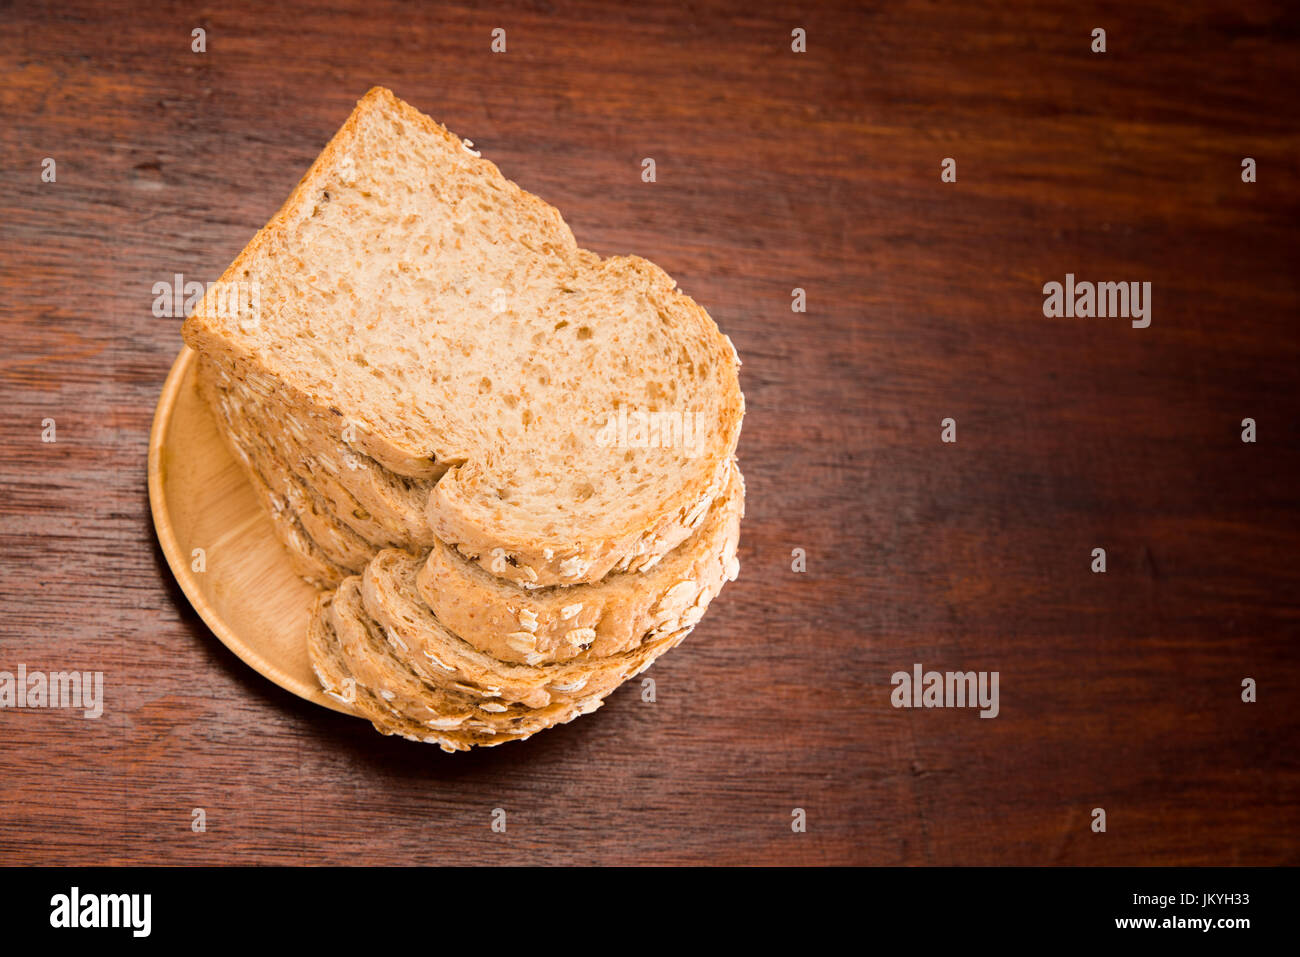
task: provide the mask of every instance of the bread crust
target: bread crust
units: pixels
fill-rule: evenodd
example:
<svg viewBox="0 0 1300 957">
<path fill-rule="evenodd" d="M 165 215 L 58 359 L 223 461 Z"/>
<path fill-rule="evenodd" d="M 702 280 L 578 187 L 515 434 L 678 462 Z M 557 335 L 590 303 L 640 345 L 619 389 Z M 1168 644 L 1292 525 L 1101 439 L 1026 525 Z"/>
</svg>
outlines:
<svg viewBox="0 0 1300 957">
<path fill-rule="evenodd" d="M 698 621 L 726 581 L 734 580 L 740 570 L 737 552 L 740 522 L 744 511 L 744 484 L 738 467 L 732 466 L 724 492 L 718 496 L 696 532 L 650 568 L 637 572 L 614 573 L 595 583 L 524 590 L 494 577 L 447 545 L 435 543 L 418 575 L 418 587 L 423 601 L 447 628 L 472 646 L 502 661 L 529 664 L 598 658 L 623 652 L 639 643 L 646 634 L 674 630 L 679 621 Z"/>
<path fill-rule="evenodd" d="M 602 696 L 685 638 L 695 625 L 684 625 L 673 632 L 646 638 L 641 644 L 623 653 L 597 659 L 530 666 L 499 661 L 473 647 L 446 629 L 419 598 L 416 580 L 421 563 L 394 549 L 376 555 L 361 577 L 365 609 L 402 651 L 403 659 L 423 678 L 439 686 L 471 691 L 508 705 L 517 702 L 532 708 L 546 707 L 553 701 L 573 700 L 599 692 Z"/>
<path fill-rule="evenodd" d="M 334 597 L 333 592 L 322 594 L 317 600 L 307 626 L 307 644 L 309 656 L 318 681 L 325 693 L 352 710 L 356 715 L 369 719 L 376 730 L 385 735 L 397 734 L 411 741 L 436 744 L 445 752 L 465 751 L 477 743 L 455 734 L 427 727 L 389 708 L 380 697 L 355 678 L 342 658 L 339 641 L 331 622 L 331 609 Z M 501 741 L 483 740 L 482 745 L 490 746 Z"/>
<path fill-rule="evenodd" d="M 316 547 L 334 565 L 351 573 L 359 572 L 380 549 L 350 526 L 338 520 L 329 504 L 271 447 L 266 444 L 264 434 L 251 419 L 246 405 L 241 403 L 234 392 L 222 387 L 219 371 L 211 364 L 200 362 L 197 372 L 200 392 L 206 399 L 230 448 L 277 493 L 286 506 L 284 510 L 292 513 Z"/>
<path fill-rule="evenodd" d="M 266 475 L 262 470 L 266 465 L 252 456 L 224 424 L 218 391 L 209 377 L 199 374 L 196 379 L 196 388 L 218 418 L 218 432 L 227 448 L 243 470 L 271 522 L 273 531 L 287 551 L 290 563 L 295 573 L 318 589 L 332 588 L 351 571 L 323 549 L 306 529 L 293 503 L 280 485 L 281 492 L 276 490 L 274 478 Z"/>
<path fill-rule="evenodd" d="M 198 357 L 198 370 L 222 393 L 228 394 L 266 446 L 334 506 L 336 516 L 378 547 L 428 547 L 435 540 L 423 513 L 433 479 L 410 479 L 387 470 L 345 441 L 328 418 L 293 408 L 276 389 L 266 389 L 212 355 Z"/>
<path fill-rule="evenodd" d="M 404 661 L 401 652 L 385 638 L 380 628 L 364 610 L 358 578 L 352 577 L 342 583 L 331 606 L 330 620 L 339 642 L 339 655 L 357 681 L 378 698 L 389 713 L 441 732 L 464 737 L 468 743 L 479 744 L 485 734 L 490 738 L 503 735 L 519 739 L 598 709 L 602 698 L 593 695 L 562 701 L 554 701 L 542 708 L 531 709 L 518 704 L 508 704 L 435 685 L 420 678 Z"/>
<path fill-rule="evenodd" d="M 582 692 L 563 695 L 532 708 L 494 696 L 477 699 L 425 681 L 405 660 L 399 644 L 385 648 L 375 634 L 380 625 L 370 617 L 358 595 L 360 585 L 355 577 L 346 578 L 337 592 L 324 593 L 318 598 L 309 621 L 307 643 L 312 666 L 323 689 L 387 735 L 396 734 L 413 741 L 438 744 L 444 751 L 452 752 L 524 739 L 539 731 L 597 711 L 606 697 L 628 677 L 640 673 L 689 634 L 690 626 L 659 638 L 636 653 L 609 660 L 601 671 L 592 675 Z"/>
</svg>

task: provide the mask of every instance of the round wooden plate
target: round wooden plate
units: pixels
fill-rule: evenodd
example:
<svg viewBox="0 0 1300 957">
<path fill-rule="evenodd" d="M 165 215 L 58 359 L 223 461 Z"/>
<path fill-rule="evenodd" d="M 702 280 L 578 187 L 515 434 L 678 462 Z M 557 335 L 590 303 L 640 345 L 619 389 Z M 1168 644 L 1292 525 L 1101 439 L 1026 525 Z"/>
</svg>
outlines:
<svg viewBox="0 0 1300 957">
<path fill-rule="evenodd" d="M 351 713 L 321 691 L 311 667 L 305 643 L 305 628 L 317 592 L 294 574 L 285 552 L 243 472 L 222 441 L 215 420 L 196 388 L 194 352 L 185 346 L 168 375 L 155 414 L 149 443 L 148 484 L 154 525 L 169 566 L 195 610 L 228 648 L 263 676 L 299 696 L 333 710 Z M 203 549 L 203 571 L 196 570 L 196 549 Z"/>
</svg>

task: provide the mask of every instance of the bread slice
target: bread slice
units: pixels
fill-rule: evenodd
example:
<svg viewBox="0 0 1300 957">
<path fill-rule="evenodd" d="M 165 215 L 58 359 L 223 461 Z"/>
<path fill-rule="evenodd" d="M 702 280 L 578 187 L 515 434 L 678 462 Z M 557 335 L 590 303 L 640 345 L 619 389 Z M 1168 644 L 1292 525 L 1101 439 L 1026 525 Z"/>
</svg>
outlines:
<svg viewBox="0 0 1300 957">
<path fill-rule="evenodd" d="M 289 563 L 295 574 L 317 589 L 332 589 L 349 571 L 335 563 L 319 546 L 302 525 L 298 517 L 288 502 L 274 492 L 256 470 L 250 466 L 246 471 L 255 491 L 265 502 L 274 533 L 286 549 Z"/>
<path fill-rule="evenodd" d="M 449 631 L 419 598 L 417 578 L 422 562 L 398 550 L 385 550 L 370 563 L 361 577 L 365 610 L 382 628 L 399 655 L 422 679 L 440 687 L 464 691 L 505 704 L 519 703 L 531 708 L 542 708 L 556 701 L 570 701 L 594 695 L 601 697 L 684 639 L 695 624 L 682 624 L 674 631 L 646 635 L 642 643 L 624 653 L 587 661 L 580 660 L 534 666 L 503 662 L 471 646 Z"/>
<path fill-rule="evenodd" d="M 449 752 L 468 750 L 472 745 L 464 736 L 431 728 L 403 716 L 395 709 L 391 709 L 375 694 L 357 680 L 342 659 L 339 641 L 330 620 L 330 611 L 334 596 L 331 591 L 318 597 L 308 624 L 307 633 L 308 651 L 316 677 L 324 692 L 359 716 L 369 718 L 376 730 L 386 735 L 398 734 L 412 741 L 438 744 L 442 750 Z M 484 740 L 485 745 L 501 742 Z"/>
<path fill-rule="evenodd" d="M 734 466 L 725 492 L 715 500 L 702 526 L 688 539 L 644 572 L 615 573 L 596 583 L 525 590 L 493 576 L 446 545 L 435 543 L 417 577 L 419 595 L 435 616 L 450 631 L 479 650 L 503 661 L 532 665 L 581 658 L 598 658 L 627 651 L 656 629 L 672 631 L 678 622 L 697 622 L 712 599 L 740 571 L 736 551 L 744 505 L 744 485 L 739 469 Z"/>
<path fill-rule="evenodd" d="M 218 424 L 228 444 L 253 478 L 264 483 L 277 499 L 276 514 L 290 514 L 299 523 L 311 544 L 306 548 L 296 535 L 290 542 L 291 549 L 305 554 L 310 562 L 322 554 L 327 560 L 318 576 L 331 585 L 342 579 L 328 574 L 330 570 L 340 569 L 347 573 L 358 573 L 379 550 L 350 527 L 337 521 L 326 503 L 278 456 L 263 445 L 259 431 L 251 424 L 245 412 L 246 407 L 237 402 L 230 392 L 223 390 L 211 364 L 200 361 L 197 376 L 199 391 L 218 418 Z"/>
<path fill-rule="evenodd" d="M 531 709 L 518 704 L 507 704 L 461 691 L 449 690 L 423 680 L 397 655 L 377 624 L 365 613 L 358 579 L 353 577 L 342 582 L 330 607 L 330 619 L 339 643 L 339 656 L 356 680 L 379 699 L 390 712 L 440 732 L 469 736 L 470 743 L 478 743 L 482 736 L 509 735 L 518 739 L 599 709 L 603 697 L 590 694 L 561 702 L 555 701 L 540 709 Z"/>
<path fill-rule="evenodd" d="M 305 529 L 299 516 L 284 489 L 262 471 L 263 463 L 256 461 L 225 427 L 220 415 L 219 392 L 213 388 L 211 379 L 200 373 L 196 382 L 196 388 L 218 417 L 218 433 L 233 456 L 240 463 L 258 498 L 264 505 L 275 535 L 287 549 L 289 561 L 295 573 L 317 588 L 332 588 L 350 572 L 322 549 Z"/>
<path fill-rule="evenodd" d="M 530 664 L 607 656 L 631 648 L 649 631 L 683 618 L 697 621 L 724 583 L 738 572 L 736 547 L 744 505 L 743 479 L 734 467 L 725 493 L 716 499 L 699 531 L 646 572 L 613 574 L 598 583 L 525 590 L 491 575 L 444 544 L 435 542 L 418 577 L 419 594 L 442 624 L 472 646 L 503 661 Z M 291 439 L 281 436 L 264 450 L 257 439 L 276 435 L 273 423 L 265 423 L 260 431 L 250 424 L 249 404 L 238 401 L 238 383 L 220 389 L 225 377 L 205 360 L 200 363 L 201 382 L 215 376 L 213 406 L 219 409 L 242 452 L 258 463 L 259 474 L 271 475 L 285 492 L 286 510 L 302 523 L 309 541 L 337 567 L 358 573 L 384 545 L 369 541 L 332 515 L 354 512 L 355 501 L 342 489 L 327 502 L 315 494 L 310 480 L 279 459 L 279 452 L 296 453 L 299 471 L 306 461 Z"/>
<path fill-rule="evenodd" d="M 725 481 L 744 413 L 735 351 L 705 312 L 656 266 L 637 257 L 601 257 L 579 248 L 556 210 L 516 186 L 444 128 L 379 87 L 367 94 L 270 223 L 256 235 L 183 325 L 186 342 L 289 410 L 337 423 L 337 431 L 388 470 L 417 479 L 438 478 L 426 510 L 433 534 L 515 581 L 543 585 L 595 582 L 614 569 L 639 569 L 689 537 Z"/>
<path fill-rule="evenodd" d="M 385 644 L 378 625 L 365 612 L 355 577 L 348 577 L 336 592 L 322 594 L 315 604 L 308 626 L 308 651 L 321 688 L 387 735 L 396 734 L 413 741 L 438 744 L 444 751 L 452 752 L 524 739 L 541 730 L 593 713 L 624 678 L 610 680 L 613 675 L 629 676 L 643 672 L 662 651 L 679 643 L 691 628 L 664 637 L 639 654 L 619 659 L 618 666 L 581 694 L 554 701 L 534 709 L 452 692 L 424 681 Z"/>
<path fill-rule="evenodd" d="M 345 443 L 326 417 L 307 417 L 277 401 L 275 395 L 262 395 L 210 356 L 200 356 L 198 362 L 198 375 L 227 397 L 263 445 L 324 499 L 334 515 L 378 548 L 403 547 L 414 550 L 430 547 L 434 539 L 425 517 L 425 508 L 434 480 L 405 478 L 389 471 Z"/>
</svg>

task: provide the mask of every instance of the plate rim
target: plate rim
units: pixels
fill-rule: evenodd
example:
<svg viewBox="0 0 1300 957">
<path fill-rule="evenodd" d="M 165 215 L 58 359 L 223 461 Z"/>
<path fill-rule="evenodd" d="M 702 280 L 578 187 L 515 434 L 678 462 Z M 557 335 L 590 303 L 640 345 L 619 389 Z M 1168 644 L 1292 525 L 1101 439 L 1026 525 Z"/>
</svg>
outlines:
<svg viewBox="0 0 1300 957">
<path fill-rule="evenodd" d="M 300 698 L 330 710 L 352 716 L 356 715 L 327 697 L 318 686 L 306 684 L 270 661 L 236 632 L 211 604 L 190 569 L 167 509 L 163 457 L 178 396 L 197 354 L 189 345 L 183 345 L 165 380 L 155 410 L 149 436 L 147 466 L 147 485 L 154 530 L 172 575 L 196 612 L 221 643 L 257 673 Z"/>
</svg>

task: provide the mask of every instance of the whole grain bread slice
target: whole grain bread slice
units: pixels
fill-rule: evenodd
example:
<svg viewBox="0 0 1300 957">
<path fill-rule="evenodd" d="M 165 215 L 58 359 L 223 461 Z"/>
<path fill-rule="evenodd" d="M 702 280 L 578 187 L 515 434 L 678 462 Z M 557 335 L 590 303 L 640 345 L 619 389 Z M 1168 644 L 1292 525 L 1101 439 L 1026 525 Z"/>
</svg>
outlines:
<svg viewBox="0 0 1300 957">
<path fill-rule="evenodd" d="M 247 413 L 248 406 L 237 401 L 231 392 L 223 389 L 216 369 L 212 364 L 200 361 L 197 373 L 199 390 L 215 414 L 225 439 L 252 476 L 256 476 L 277 494 L 277 513 L 290 513 L 300 524 L 312 546 L 299 549 L 300 542 L 294 541 L 294 549 L 312 556 L 319 552 L 326 557 L 330 566 L 352 573 L 359 572 L 379 550 L 349 526 L 338 521 L 329 506 L 277 455 L 263 444 L 261 432 L 250 422 Z"/>
<path fill-rule="evenodd" d="M 508 704 L 517 702 L 532 708 L 542 708 L 554 701 L 570 701 L 595 694 L 601 697 L 684 639 L 696 624 L 681 622 L 675 631 L 646 635 L 640 644 L 622 653 L 603 658 L 536 665 L 506 663 L 471 646 L 447 629 L 420 599 L 417 581 L 422 562 L 398 550 L 385 550 L 373 559 L 361 577 L 365 611 L 380 625 L 403 661 L 426 681 Z"/>
<path fill-rule="evenodd" d="M 330 621 L 338 638 L 340 657 L 356 680 L 381 700 L 388 710 L 437 731 L 466 736 L 470 743 L 477 743 L 483 736 L 506 734 L 519 739 L 598 709 L 603 697 L 591 694 L 531 709 L 516 703 L 509 704 L 446 688 L 424 680 L 396 654 L 377 624 L 365 612 L 357 577 L 346 579 L 338 589 L 330 609 Z"/>
<path fill-rule="evenodd" d="M 478 746 L 488 747 L 529 737 L 534 733 L 594 712 L 619 682 L 601 682 L 585 695 L 550 703 L 538 709 L 501 705 L 447 694 L 441 687 L 421 681 L 413 671 L 395 658 L 385 646 L 377 625 L 365 612 L 357 594 L 356 578 L 347 578 L 337 592 L 324 593 L 318 598 L 308 624 L 307 637 L 309 655 L 321 689 L 355 713 L 368 719 L 384 735 L 396 734 L 413 741 L 438 744 L 444 751 L 455 752 Z M 629 661 L 629 675 L 641 673 L 652 664 L 656 655 L 642 654 Z M 673 646 L 689 633 L 689 628 L 658 643 L 661 650 Z"/>
<path fill-rule="evenodd" d="M 743 482 L 735 468 L 725 493 L 715 500 L 704 522 L 693 536 L 643 573 L 615 573 L 596 583 L 525 590 L 492 575 L 436 540 L 419 580 L 422 597 L 444 624 L 470 644 L 502 660 L 530 664 L 612 654 L 632 646 L 650 629 L 685 615 L 698 618 L 727 577 L 728 566 L 737 565 L 735 550 L 743 504 Z M 279 510 L 296 517 L 311 544 L 309 558 L 323 552 L 332 567 L 356 574 L 389 542 L 385 527 L 364 520 L 373 517 L 348 490 L 313 465 L 313 456 L 271 416 L 265 415 L 260 399 L 208 358 L 199 358 L 198 375 L 202 390 L 249 467 L 281 493 Z"/>
<path fill-rule="evenodd" d="M 735 350 L 704 311 L 655 265 L 635 257 L 602 258 L 578 247 L 556 210 L 506 179 L 450 132 L 378 87 L 367 94 L 270 223 L 258 233 L 184 324 L 185 340 L 288 408 L 319 420 L 330 418 L 369 456 L 403 476 L 438 480 L 425 509 L 433 534 L 511 580 L 538 586 L 596 581 L 612 570 L 641 568 L 688 537 L 724 483 L 744 415 Z"/>
<path fill-rule="evenodd" d="M 649 630 L 671 631 L 679 619 L 698 620 L 724 582 L 738 573 L 736 547 L 744 504 L 743 480 L 734 466 L 725 493 L 715 500 L 704 521 L 693 536 L 643 573 L 615 573 L 596 583 L 525 590 L 491 575 L 444 544 L 435 542 L 418 577 L 420 595 L 443 625 L 469 644 L 505 662 L 531 664 L 608 656 L 635 646 Z M 331 516 L 355 510 L 356 501 L 341 489 L 326 502 L 316 495 L 310 478 L 298 474 L 308 462 L 289 437 L 279 436 L 263 449 L 257 440 L 275 435 L 274 422 L 252 427 L 250 410 L 256 405 L 246 396 L 239 397 L 239 387 L 205 361 L 201 365 L 202 382 L 215 378 L 213 405 L 220 410 L 242 450 L 258 463 L 260 474 L 271 475 L 312 542 L 337 566 L 357 573 L 382 548 Z M 297 468 L 279 460 L 281 450 L 296 456 Z"/>
<path fill-rule="evenodd" d="M 352 571 L 339 563 L 318 544 L 306 529 L 283 487 L 262 471 L 263 463 L 256 461 L 225 426 L 220 414 L 220 399 L 209 378 L 200 374 L 196 381 L 196 388 L 217 417 L 217 430 L 224 444 L 242 468 L 270 520 L 273 532 L 287 550 L 287 557 L 295 573 L 317 588 L 332 588 Z"/>
<path fill-rule="evenodd" d="M 201 356 L 198 361 L 198 375 L 227 397 L 268 452 L 281 461 L 322 498 L 337 517 L 376 547 L 427 548 L 435 541 L 424 513 L 433 479 L 410 479 L 392 472 L 347 444 L 328 417 L 308 416 L 285 405 L 275 393 L 263 394 L 213 357 Z"/>
<path fill-rule="evenodd" d="M 334 594 L 328 591 L 318 598 L 308 622 L 307 633 L 307 646 L 314 673 L 323 691 L 357 715 L 369 719 L 376 730 L 386 735 L 397 734 L 411 741 L 437 744 L 446 752 L 468 750 L 475 742 L 488 746 L 510 739 L 473 741 L 465 735 L 432 728 L 404 716 L 396 709 L 389 706 L 352 674 L 342 656 L 339 640 L 331 622 L 331 610 Z"/>
<path fill-rule="evenodd" d="M 316 542 L 303 526 L 293 508 L 285 498 L 275 493 L 253 466 L 249 465 L 246 472 L 255 491 L 263 500 L 274 533 L 286 550 L 286 557 L 295 574 L 317 589 L 332 589 L 350 571 L 336 563 Z"/>
<path fill-rule="evenodd" d="M 679 622 L 697 622 L 712 599 L 740 570 L 736 552 L 744 504 L 744 484 L 738 467 L 733 467 L 725 492 L 716 498 L 703 523 L 691 537 L 643 572 L 614 573 L 595 583 L 526 590 L 495 577 L 448 546 L 435 542 L 417 578 L 420 597 L 442 624 L 468 644 L 502 661 L 533 665 L 582 658 L 598 658 L 620 653 L 638 645 L 647 633 L 673 631 Z"/>
</svg>

